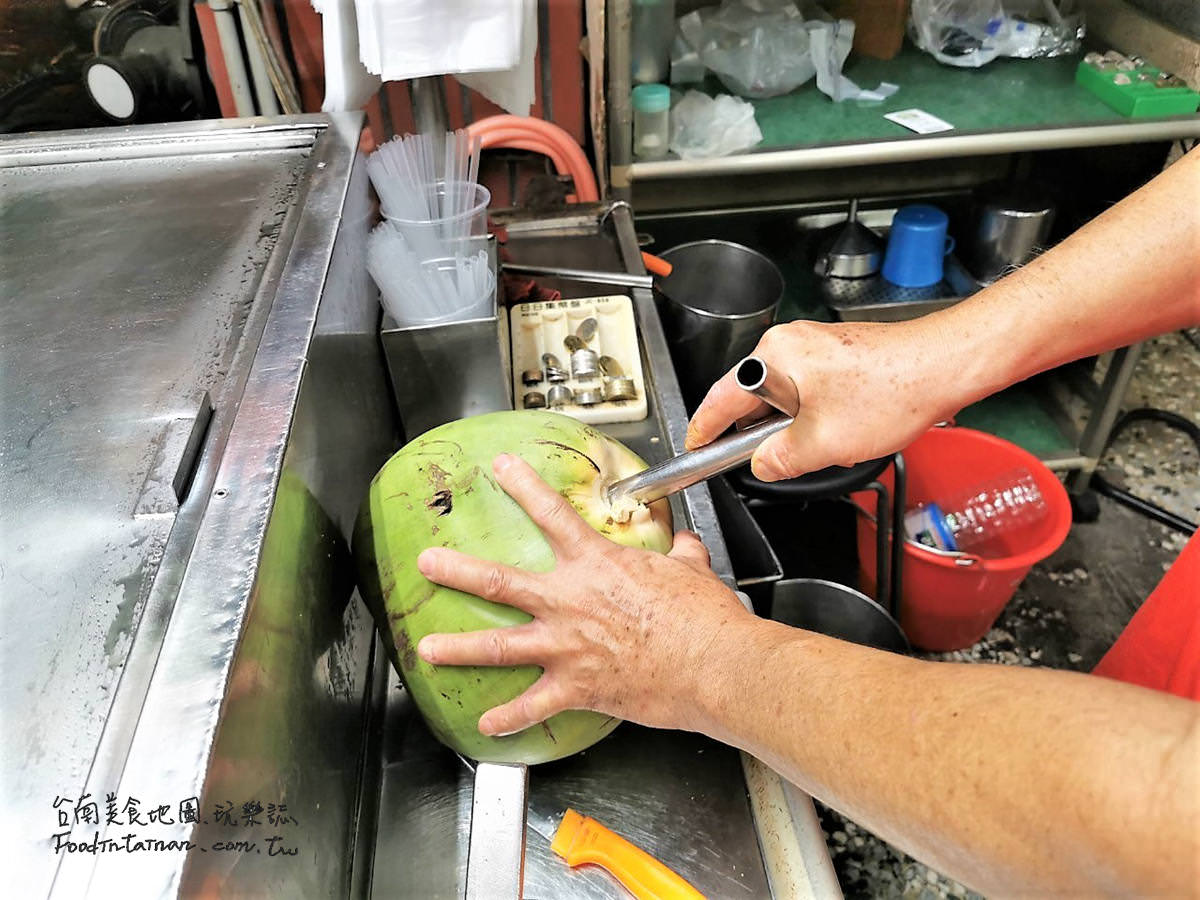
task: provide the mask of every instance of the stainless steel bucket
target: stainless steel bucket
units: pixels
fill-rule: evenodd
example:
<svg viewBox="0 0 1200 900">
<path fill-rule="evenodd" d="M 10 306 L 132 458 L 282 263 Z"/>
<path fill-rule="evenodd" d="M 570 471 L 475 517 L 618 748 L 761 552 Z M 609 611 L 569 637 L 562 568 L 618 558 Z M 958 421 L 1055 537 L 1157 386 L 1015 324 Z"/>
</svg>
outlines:
<svg viewBox="0 0 1200 900">
<path fill-rule="evenodd" d="M 1045 248 L 1054 221 L 1055 207 L 1047 198 L 1032 189 L 1016 190 L 990 198 L 979 207 L 978 223 L 969 252 L 974 275 L 983 283 L 990 283 L 1032 259 Z"/>
<path fill-rule="evenodd" d="M 774 321 L 785 285 L 778 267 L 763 255 L 739 244 L 718 240 L 705 240 L 675 246 L 659 255 L 674 266 L 670 275 L 659 283 L 658 306 L 686 405 L 694 411 L 712 384 L 752 351 L 762 335 Z"/>
<path fill-rule="evenodd" d="M 837 583 L 816 579 L 799 578 L 776 582 L 773 591 L 771 618 L 779 622 L 856 643 L 900 653 L 910 652 L 910 645 L 900 625 L 877 603 L 862 593 Z"/>
</svg>

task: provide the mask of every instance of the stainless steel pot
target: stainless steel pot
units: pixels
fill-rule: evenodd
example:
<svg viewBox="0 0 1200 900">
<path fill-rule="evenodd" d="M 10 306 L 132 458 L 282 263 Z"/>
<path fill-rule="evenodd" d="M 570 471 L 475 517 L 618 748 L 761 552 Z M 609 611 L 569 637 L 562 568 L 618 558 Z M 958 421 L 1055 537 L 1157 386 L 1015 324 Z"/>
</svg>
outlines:
<svg viewBox="0 0 1200 900">
<path fill-rule="evenodd" d="M 773 591 L 771 618 L 786 624 L 868 646 L 900 653 L 909 653 L 910 645 L 900 625 L 876 602 L 858 591 L 837 583 L 816 579 L 799 578 L 776 582 Z"/>
<path fill-rule="evenodd" d="M 987 199 L 979 206 L 978 221 L 970 251 L 970 263 L 973 273 L 981 282 L 990 283 L 1008 272 L 1028 262 L 1044 249 L 1054 220 L 1055 207 L 1036 191 L 1029 189 L 1014 189 Z"/>
<path fill-rule="evenodd" d="M 714 382 L 753 350 L 761 336 L 774 321 L 784 291 L 784 280 L 776 265 L 760 253 L 738 244 L 720 240 L 705 240 L 675 246 L 659 255 L 674 266 L 670 275 L 659 282 L 658 306 L 685 402 L 690 409 L 696 408 Z"/>
</svg>

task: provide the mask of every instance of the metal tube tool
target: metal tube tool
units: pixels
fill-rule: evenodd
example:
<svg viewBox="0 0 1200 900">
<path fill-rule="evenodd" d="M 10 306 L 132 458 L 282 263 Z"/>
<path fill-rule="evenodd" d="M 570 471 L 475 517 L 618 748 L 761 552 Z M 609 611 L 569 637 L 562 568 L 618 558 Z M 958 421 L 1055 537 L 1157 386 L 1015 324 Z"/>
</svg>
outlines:
<svg viewBox="0 0 1200 900">
<path fill-rule="evenodd" d="M 756 357 L 748 357 L 735 368 L 735 379 L 740 387 L 759 396 L 767 403 L 790 413 L 765 419 L 741 431 L 720 438 L 697 450 L 689 451 L 652 466 L 633 476 L 617 481 L 606 489 L 610 503 L 626 497 L 641 503 L 649 503 L 730 470 L 747 462 L 762 442 L 790 425 L 799 406 L 794 387 L 786 378 L 770 370 L 762 360 Z"/>
</svg>

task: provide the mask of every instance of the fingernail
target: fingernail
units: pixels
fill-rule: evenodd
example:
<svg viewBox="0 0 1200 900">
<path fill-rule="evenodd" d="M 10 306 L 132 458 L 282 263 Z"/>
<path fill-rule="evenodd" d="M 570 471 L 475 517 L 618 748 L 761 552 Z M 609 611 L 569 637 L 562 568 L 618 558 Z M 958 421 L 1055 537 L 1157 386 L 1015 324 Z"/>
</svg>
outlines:
<svg viewBox="0 0 1200 900">
<path fill-rule="evenodd" d="M 436 570 L 437 552 L 435 548 L 430 548 L 421 552 L 417 559 L 417 566 L 420 573 L 425 576 L 428 577 Z"/>
<path fill-rule="evenodd" d="M 489 716 L 485 714 L 479 721 L 478 728 L 481 734 L 493 737 L 506 737 L 516 733 L 516 731 L 502 731 L 498 730 L 491 724 L 491 720 Z"/>
<path fill-rule="evenodd" d="M 419 656 L 425 661 L 429 663 L 436 663 L 436 639 L 429 637 L 424 637 L 418 644 L 417 651 Z"/>
<path fill-rule="evenodd" d="M 498 473 L 506 470 L 512 465 L 514 458 L 509 454 L 500 454 L 494 459 L 493 466 L 494 471 Z"/>
<path fill-rule="evenodd" d="M 778 480 L 780 476 L 773 466 L 766 463 L 755 456 L 751 462 L 751 466 L 752 474 L 761 481 L 770 482 Z"/>
</svg>

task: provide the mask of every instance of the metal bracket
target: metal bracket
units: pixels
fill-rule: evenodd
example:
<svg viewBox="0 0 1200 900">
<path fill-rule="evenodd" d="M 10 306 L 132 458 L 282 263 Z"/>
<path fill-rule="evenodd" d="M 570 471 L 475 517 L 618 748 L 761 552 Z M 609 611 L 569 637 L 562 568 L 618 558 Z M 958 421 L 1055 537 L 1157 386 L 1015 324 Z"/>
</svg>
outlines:
<svg viewBox="0 0 1200 900">
<path fill-rule="evenodd" d="M 523 888 L 528 788 L 528 768 L 524 765 L 480 763 L 475 768 L 475 773 L 465 891 L 465 900 L 520 900 Z"/>
</svg>

